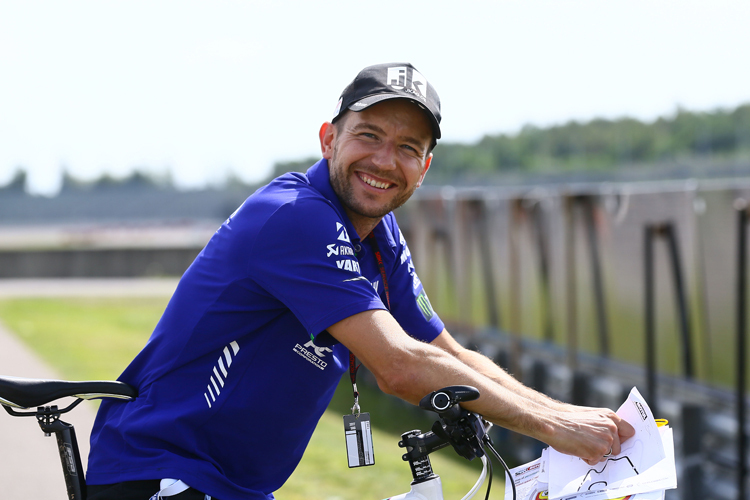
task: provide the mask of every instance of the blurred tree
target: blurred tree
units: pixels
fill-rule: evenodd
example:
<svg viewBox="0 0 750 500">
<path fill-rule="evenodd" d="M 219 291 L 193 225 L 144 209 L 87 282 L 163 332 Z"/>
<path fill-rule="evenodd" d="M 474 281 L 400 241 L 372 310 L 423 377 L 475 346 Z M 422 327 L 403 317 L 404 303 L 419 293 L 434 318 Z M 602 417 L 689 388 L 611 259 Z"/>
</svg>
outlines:
<svg viewBox="0 0 750 500">
<path fill-rule="evenodd" d="M 430 180 L 440 182 L 467 176 L 517 172 L 543 172 L 581 170 L 612 170 L 637 164 L 644 165 L 694 158 L 750 156 L 750 103 L 731 110 L 718 109 L 710 112 L 692 112 L 679 107 L 672 116 L 659 118 L 650 124 L 628 117 L 613 120 L 597 119 L 586 122 L 571 121 L 564 124 L 541 128 L 530 125 L 525 126 L 516 134 L 485 135 L 476 144 L 440 143 L 436 148 Z"/>
<path fill-rule="evenodd" d="M 23 195 L 27 194 L 27 174 L 26 170 L 22 168 L 18 168 L 9 182 L 5 185 L 0 187 L 0 194 L 8 194 Z"/>
<path fill-rule="evenodd" d="M 66 170 L 63 171 L 61 189 L 60 194 L 77 194 L 83 192 L 106 191 L 132 191 L 155 190 L 175 190 L 174 182 L 170 173 L 163 174 L 161 175 L 149 172 L 145 169 L 137 169 L 127 176 L 121 178 L 117 178 L 107 173 L 94 180 L 84 180 L 77 178 Z"/>
</svg>

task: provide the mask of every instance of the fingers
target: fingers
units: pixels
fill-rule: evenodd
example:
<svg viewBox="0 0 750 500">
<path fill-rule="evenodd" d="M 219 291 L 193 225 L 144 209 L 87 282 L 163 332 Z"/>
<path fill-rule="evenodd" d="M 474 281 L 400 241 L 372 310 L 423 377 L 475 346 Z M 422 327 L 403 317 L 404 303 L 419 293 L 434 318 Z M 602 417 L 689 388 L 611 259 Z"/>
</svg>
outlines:
<svg viewBox="0 0 750 500">
<path fill-rule="evenodd" d="M 605 453 L 600 461 L 604 461 L 608 458 L 612 456 L 618 456 L 621 452 L 621 444 L 620 439 L 616 436 L 613 441 L 610 449 L 608 453 Z"/>
<path fill-rule="evenodd" d="M 635 434 L 635 430 L 632 425 L 615 414 L 613 414 L 609 417 L 613 420 L 617 427 L 617 431 L 612 440 L 611 446 L 608 452 L 603 455 L 599 462 L 605 461 L 611 456 L 616 456 L 620 454 L 622 450 L 622 443 Z"/>
<path fill-rule="evenodd" d="M 615 413 L 611 411 L 606 411 L 602 416 L 610 422 L 605 425 L 606 430 L 604 435 L 597 448 L 597 454 L 593 457 L 583 460 L 588 464 L 592 466 L 605 461 L 610 457 L 619 455 L 622 449 L 621 443 L 636 433 L 634 428 Z"/>
<path fill-rule="evenodd" d="M 636 433 L 632 425 L 615 414 L 614 413 L 611 417 L 617 427 L 617 431 L 613 438 L 609 454 L 605 454 L 601 460 L 605 460 L 610 456 L 615 456 L 621 454 L 621 444 Z"/>
<path fill-rule="evenodd" d="M 610 409 L 602 408 L 591 408 L 579 407 L 578 412 L 567 411 L 560 415 L 560 421 L 563 425 L 560 433 L 554 443 L 549 443 L 559 451 L 580 457 L 589 465 L 594 466 L 613 456 L 619 455 L 622 450 L 621 444 L 635 434 L 635 429 Z"/>
<path fill-rule="evenodd" d="M 626 421 L 618 417 L 620 421 L 617 421 L 618 433 L 621 442 L 622 442 L 631 437 L 635 435 L 635 430 L 633 426 Z"/>
</svg>

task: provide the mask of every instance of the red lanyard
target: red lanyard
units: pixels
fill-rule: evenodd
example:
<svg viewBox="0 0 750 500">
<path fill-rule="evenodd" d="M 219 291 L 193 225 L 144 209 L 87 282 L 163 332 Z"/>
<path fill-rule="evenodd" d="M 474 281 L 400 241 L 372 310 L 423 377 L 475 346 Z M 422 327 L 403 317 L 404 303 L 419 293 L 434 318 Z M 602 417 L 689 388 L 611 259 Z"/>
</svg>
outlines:
<svg viewBox="0 0 750 500">
<path fill-rule="evenodd" d="M 377 243 L 376 238 L 372 231 L 367 238 L 371 246 L 376 258 L 379 270 L 381 274 L 384 289 L 386 297 L 386 307 L 390 310 L 389 286 L 387 281 L 386 272 L 381 252 Z"/>
<path fill-rule="evenodd" d="M 382 255 L 378 245 L 373 231 L 367 237 L 376 259 L 381 276 L 386 299 L 386 305 L 389 310 L 391 309 L 390 302 L 388 281 Z M 353 413 L 359 414 L 358 393 L 356 382 L 356 374 L 360 365 L 356 365 L 356 356 L 350 351 L 349 367 L 350 377 L 353 389 L 354 401 L 354 406 L 351 408 Z"/>
</svg>

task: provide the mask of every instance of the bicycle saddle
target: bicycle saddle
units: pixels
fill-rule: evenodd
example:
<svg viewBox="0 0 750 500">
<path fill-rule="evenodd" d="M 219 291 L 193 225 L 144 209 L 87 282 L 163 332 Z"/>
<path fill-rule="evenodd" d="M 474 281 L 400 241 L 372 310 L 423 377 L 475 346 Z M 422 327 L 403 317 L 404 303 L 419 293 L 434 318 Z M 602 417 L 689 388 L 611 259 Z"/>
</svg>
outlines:
<svg viewBox="0 0 750 500">
<path fill-rule="evenodd" d="M 67 381 L 23 378 L 7 376 L 0 376 L 0 404 L 21 409 L 43 406 L 52 401 L 65 397 L 76 397 L 80 399 L 92 399 L 108 397 L 123 399 L 134 399 L 137 395 L 136 389 L 129 385 L 118 381 Z"/>
</svg>

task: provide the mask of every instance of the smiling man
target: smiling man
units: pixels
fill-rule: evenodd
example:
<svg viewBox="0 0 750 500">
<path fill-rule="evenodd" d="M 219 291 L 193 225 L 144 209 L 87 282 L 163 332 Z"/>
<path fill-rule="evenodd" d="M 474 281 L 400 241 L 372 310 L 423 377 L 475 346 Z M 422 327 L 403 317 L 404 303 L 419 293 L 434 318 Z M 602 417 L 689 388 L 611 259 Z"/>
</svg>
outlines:
<svg viewBox="0 0 750 500">
<path fill-rule="evenodd" d="M 319 135 L 323 158 L 304 174 L 287 173 L 256 192 L 222 225 L 183 276 L 150 340 L 119 379 L 137 387 L 140 396 L 133 402 L 103 401 L 95 424 L 87 478 L 90 500 L 167 498 L 184 499 L 270 499 L 294 469 L 354 354 L 374 374 L 381 389 L 413 403 L 429 392 L 452 384 L 478 387 L 481 397 L 464 406 L 503 427 L 537 438 L 559 450 L 595 463 L 608 453 L 619 453 L 620 443 L 634 431 L 611 410 L 577 407 L 557 402 L 522 385 L 488 359 L 457 344 L 431 307 L 392 211 L 407 201 L 426 176 L 440 132 L 440 102 L 435 90 L 411 64 L 397 63 L 366 67 L 343 92 L 332 121 L 322 124 Z"/>
<path fill-rule="evenodd" d="M 330 182 L 350 220 L 360 236 L 367 236 L 383 217 L 406 202 L 423 180 L 432 158 L 430 145 L 433 137 L 433 132 L 425 115 L 413 102 L 402 99 L 386 101 L 356 113 L 347 113 L 333 125 L 327 123 L 323 125 L 320 132 L 323 157 L 329 161 Z"/>
</svg>

